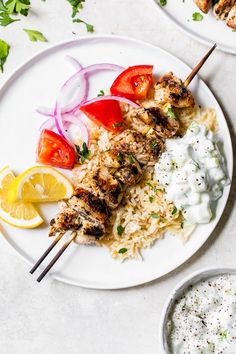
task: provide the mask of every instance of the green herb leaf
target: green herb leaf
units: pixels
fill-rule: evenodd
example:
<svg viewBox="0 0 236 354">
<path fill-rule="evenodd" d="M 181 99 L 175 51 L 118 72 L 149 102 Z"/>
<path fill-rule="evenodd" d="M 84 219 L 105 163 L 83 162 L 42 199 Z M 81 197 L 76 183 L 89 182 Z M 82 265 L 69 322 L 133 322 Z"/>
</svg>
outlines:
<svg viewBox="0 0 236 354">
<path fill-rule="evenodd" d="M 196 12 L 192 14 L 192 20 L 195 21 L 202 21 L 203 19 L 203 15 L 201 13 L 197 12 Z"/>
<path fill-rule="evenodd" d="M 119 254 L 123 254 L 127 252 L 129 250 L 126 248 L 121 248 L 118 252 Z"/>
<path fill-rule="evenodd" d="M 118 225 L 120 226 L 117 226 L 117 232 L 120 237 L 123 233 L 125 229 L 122 225 Z"/>
<path fill-rule="evenodd" d="M 177 118 L 175 113 L 173 109 L 172 108 L 168 108 L 167 112 L 167 116 L 172 119 L 176 119 Z"/>
<path fill-rule="evenodd" d="M 133 164 L 135 163 L 135 159 L 133 155 L 132 154 L 128 154 L 128 156 L 127 156 L 129 160 L 130 163 Z"/>
<path fill-rule="evenodd" d="M 87 146 L 85 142 L 83 142 L 81 150 L 80 147 L 77 145 L 75 145 L 76 151 L 78 155 L 78 157 L 80 161 L 83 164 L 84 163 L 86 159 L 88 159 L 90 155 L 90 151 Z"/>
<path fill-rule="evenodd" d="M 220 340 L 223 341 L 227 339 L 228 335 L 228 330 L 227 329 L 219 333 Z"/>
<path fill-rule="evenodd" d="M 156 213 L 152 213 L 151 216 L 154 220 L 155 219 L 159 218 L 159 215 Z"/>
<path fill-rule="evenodd" d="M 99 90 L 101 91 L 97 94 L 97 97 L 100 97 L 105 95 L 105 92 L 103 90 Z"/>
<path fill-rule="evenodd" d="M 74 18 L 79 11 L 83 8 L 83 2 L 84 4 L 85 0 L 67 0 L 70 4 L 72 8 L 72 18 Z"/>
<path fill-rule="evenodd" d="M 161 6 L 165 6 L 167 4 L 167 0 L 159 0 L 159 2 Z"/>
<path fill-rule="evenodd" d="M 14 22 L 19 21 L 21 20 L 17 19 L 12 19 L 7 12 L 0 12 L 0 25 L 2 26 L 6 26 Z"/>
<path fill-rule="evenodd" d="M 47 40 L 45 36 L 40 32 L 36 30 L 24 29 L 23 29 L 27 34 L 30 40 L 30 41 L 35 42 L 39 41 L 43 42 L 47 42 Z"/>
<path fill-rule="evenodd" d="M 3 12 L 1 11 L 6 12 L 7 10 L 3 2 L 3 0 L 0 0 L 0 11 Z"/>
<path fill-rule="evenodd" d="M 174 206 L 174 207 L 171 214 L 173 215 L 176 214 L 177 210 L 176 206 Z"/>
<path fill-rule="evenodd" d="M 113 128 L 118 128 L 123 126 L 123 122 L 116 122 L 118 123 L 114 123 L 112 124 Z"/>
<path fill-rule="evenodd" d="M 149 196 L 149 201 L 152 203 L 154 201 L 155 197 L 153 196 Z"/>
<path fill-rule="evenodd" d="M 85 24 L 87 31 L 88 32 L 94 32 L 94 26 L 78 18 L 76 19 L 75 20 L 74 18 L 73 23 L 81 23 Z"/>
<path fill-rule="evenodd" d="M 11 14 L 15 13 L 15 14 L 19 13 L 27 17 L 30 6 L 30 0 L 8 0 L 5 4 L 5 6 L 7 10 L 8 13 Z"/>
<path fill-rule="evenodd" d="M 3 67 L 5 63 L 9 53 L 10 48 L 9 44 L 4 41 L 0 39 L 0 69 L 2 73 L 3 71 Z"/>
</svg>

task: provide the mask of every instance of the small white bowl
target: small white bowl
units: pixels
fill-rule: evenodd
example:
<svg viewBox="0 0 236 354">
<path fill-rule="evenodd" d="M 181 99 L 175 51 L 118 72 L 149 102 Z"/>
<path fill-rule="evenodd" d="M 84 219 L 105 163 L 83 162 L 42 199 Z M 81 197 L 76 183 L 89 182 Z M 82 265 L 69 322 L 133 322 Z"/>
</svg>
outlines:
<svg viewBox="0 0 236 354">
<path fill-rule="evenodd" d="M 162 353 L 160 354 L 171 354 L 168 348 L 167 341 L 167 323 L 170 312 L 175 301 L 187 289 L 189 285 L 192 285 L 202 280 L 219 275 L 226 274 L 236 274 L 236 267 L 213 266 L 211 267 L 203 268 L 191 274 L 185 278 L 179 283 L 177 285 L 168 297 L 166 301 L 162 312 L 160 326 L 160 331 L 159 336 L 161 345 Z"/>
</svg>

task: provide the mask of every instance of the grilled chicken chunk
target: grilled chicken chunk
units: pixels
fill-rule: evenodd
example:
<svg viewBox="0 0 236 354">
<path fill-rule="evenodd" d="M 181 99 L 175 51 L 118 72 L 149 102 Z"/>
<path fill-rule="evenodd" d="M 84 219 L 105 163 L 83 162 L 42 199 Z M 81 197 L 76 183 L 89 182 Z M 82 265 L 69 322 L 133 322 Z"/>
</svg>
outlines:
<svg viewBox="0 0 236 354">
<path fill-rule="evenodd" d="M 155 164 L 158 159 L 160 153 L 163 149 L 163 143 L 161 139 L 153 132 L 153 134 L 149 136 L 148 135 L 144 136 L 145 135 L 130 129 L 128 129 L 123 132 L 114 138 L 112 145 L 113 145 L 115 149 L 119 149 L 120 152 L 127 154 L 131 154 L 137 161 L 143 165 L 147 165 L 147 164 L 151 165 Z"/>
<path fill-rule="evenodd" d="M 151 115 L 155 124 L 155 130 L 161 138 L 169 138 L 175 135 L 177 131 L 179 128 L 179 124 L 178 120 L 174 117 L 173 118 L 169 117 L 158 107 L 148 108 L 149 115 Z M 171 113 L 174 114 L 174 112 Z"/>
<path fill-rule="evenodd" d="M 195 104 L 194 99 L 191 93 L 184 85 L 182 81 L 178 78 L 174 76 L 172 72 L 166 74 L 160 78 L 155 86 L 155 99 L 158 103 L 163 104 L 169 103 L 173 107 L 181 108 L 188 107 L 194 107 Z"/>
<path fill-rule="evenodd" d="M 83 183 L 96 195 L 104 199 L 106 203 L 109 208 L 114 209 L 119 205 L 123 196 L 123 192 L 122 187 L 120 183 L 110 172 L 107 167 L 104 166 L 96 169 L 90 173 L 84 178 Z"/>
<path fill-rule="evenodd" d="M 51 222 L 50 225 L 49 236 L 54 236 L 58 232 L 65 232 L 69 230 L 75 231 L 79 231 L 79 235 L 86 236 L 93 236 L 94 240 L 98 239 L 104 234 L 105 230 L 104 224 L 110 216 L 110 212 L 104 200 L 94 195 L 94 194 L 87 190 L 80 188 L 75 191 L 73 196 L 66 202 L 61 202 L 61 211 L 57 215 Z"/>
<path fill-rule="evenodd" d="M 205 13 L 209 13 L 208 12 L 211 6 L 212 2 L 211 0 L 195 0 L 195 2 L 199 9 Z"/>
<path fill-rule="evenodd" d="M 214 12 L 217 18 L 218 17 L 220 19 L 225 20 L 229 14 L 230 11 L 235 4 L 235 0 L 220 0 L 215 4 L 214 8 Z"/>
<path fill-rule="evenodd" d="M 230 27 L 234 29 L 236 29 L 236 2 L 233 7 L 231 9 L 228 15 L 226 20 L 226 24 Z"/>
</svg>

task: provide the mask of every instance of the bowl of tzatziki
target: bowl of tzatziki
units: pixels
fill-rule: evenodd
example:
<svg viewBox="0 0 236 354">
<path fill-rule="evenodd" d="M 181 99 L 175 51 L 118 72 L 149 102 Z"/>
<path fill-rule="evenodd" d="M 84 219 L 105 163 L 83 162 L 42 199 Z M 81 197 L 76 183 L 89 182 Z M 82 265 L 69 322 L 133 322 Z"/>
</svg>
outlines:
<svg viewBox="0 0 236 354">
<path fill-rule="evenodd" d="M 162 314 L 160 330 L 160 340 L 163 354 L 236 354 L 236 268 L 216 267 L 204 268 L 192 274 L 179 283 L 169 296 L 164 307 Z"/>
</svg>

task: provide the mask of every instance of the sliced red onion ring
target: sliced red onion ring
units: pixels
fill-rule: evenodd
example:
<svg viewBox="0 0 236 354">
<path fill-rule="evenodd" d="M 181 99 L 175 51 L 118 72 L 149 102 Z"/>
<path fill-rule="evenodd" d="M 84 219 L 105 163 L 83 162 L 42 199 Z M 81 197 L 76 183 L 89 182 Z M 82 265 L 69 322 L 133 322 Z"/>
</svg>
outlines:
<svg viewBox="0 0 236 354">
<path fill-rule="evenodd" d="M 83 106 L 96 102 L 106 100 L 113 100 L 117 101 L 121 103 L 125 103 L 130 105 L 135 108 L 139 108 L 140 106 L 136 103 L 126 98 L 118 96 L 108 95 L 106 96 L 96 97 L 96 98 L 89 100 L 80 105 L 80 107 Z"/>
<path fill-rule="evenodd" d="M 73 146 L 73 144 L 70 140 L 68 135 L 64 127 L 62 116 L 61 107 L 60 101 L 58 100 L 56 104 L 54 114 L 55 124 L 57 129 L 59 133 L 69 144 Z"/>
<path fill-rule="evenodd" d="M 37 108 L 36 111 L 38 113 L 44 116 L 51 117 L 55 116 L 54 115 L 54 111 L 51 109 L 47 107 L 41 106 Z"/>
<path fill-rule="evenodd" d="M 44 123 L 40 126 L 39 130 L 41 131 L 45 129 L 47 129 L 52 130 L 55 126 L 55 121 L 54 117 L 52 117 L 50 118 L 43 122 Z"/>
<path fill-rule="evenodd" d="M 66 90 L 70 90 L 73 85 L 74 85 L 78 82 L 80 85 L 80 91 L 78 97 L 69 104 L 63 107 L 62 109 L 62 113 L 68 113 L 77 112 L 75 111 L 79 108 L 78 106 L 87 99 L 88 95 L 88 87 L 87 74 L 103 70 L 122 71 L 124 70 L 124 68 L 118 65 L 106 63 L 101 63 L 103 64 L 94 64 L 86 67 L 80 70 L 68 79 L 61 89 L 61 93 L 64 97 Z"/>
<path fill-rule="evenodd" d="M 89 135 L 89 131 L 86 125 L 82 120 L 77 117 L 70 115 L 63 115 L 62 118 L 63 122 L 63 126 L 65 126 L 65 124 L 73 124 L 80 128 L 81 135 L 82 139 L 88 146 L 89 144 L 89 140 L 90 136 Z M 55 127 L 55 121 L 54 117 L 52 117 L 48 119 L 40 126 L 39 130 L 41 131 L 45 129 L 53 130 Z M 66 132 L 67 136 L 69 135 Z"/>
<path fill-rule="evenodd" d="M 89 143 L 89 131 L 87 127 L 83 122 L 83 121 L 76 117 L 72 115 L 66 115 L 64 116 L 63 117 L 63 122 L 68 122 L 75 125 L 79 127 L 82 139 L 88 146 Z"/>
<path fill-rule="evenodd" d="M 69 55 L 66 55 L 66 59 L 74 66 L 77 71 L 81 70 L 83 68 L 79 61 L 75 58 Z"/>
</svg>

